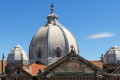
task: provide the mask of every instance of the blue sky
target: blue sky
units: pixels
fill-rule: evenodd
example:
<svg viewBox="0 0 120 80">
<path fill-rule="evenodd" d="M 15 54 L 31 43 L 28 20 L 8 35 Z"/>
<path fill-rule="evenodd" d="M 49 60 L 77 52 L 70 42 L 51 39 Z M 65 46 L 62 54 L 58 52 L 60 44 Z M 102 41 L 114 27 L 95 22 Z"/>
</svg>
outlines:
<svg viewBox="0 0 120 80">
<path fill-rule="evenodd" d="M 59 22 L 68 28 L 75 36 L 76 37 L 79 44 L 80 54 L 83 57 L 89 60 L 98 60 L 101 55 L 101 54 L 105 54 L 108 49 L 113 45 L 116 45 L 120 47 L 120 0 L 54 0 L 53 2 L 55 6 L 55 12 L 59 17 Z M 36 33 L 41 26 L 45 24 L 47 20 L 46 18 L 50 13 L 50 6 L 52 2 L 52 0 L 0 0 L 0 60 L 2 56 L 2 53 L 5 53 L 5 57 L 7 60 L 7 56 L 13 47 L 18 44 L 21 45 L 24 50 L 28 53 L 29 47 L 30 42 L 35 33 Z"/>
</svg>

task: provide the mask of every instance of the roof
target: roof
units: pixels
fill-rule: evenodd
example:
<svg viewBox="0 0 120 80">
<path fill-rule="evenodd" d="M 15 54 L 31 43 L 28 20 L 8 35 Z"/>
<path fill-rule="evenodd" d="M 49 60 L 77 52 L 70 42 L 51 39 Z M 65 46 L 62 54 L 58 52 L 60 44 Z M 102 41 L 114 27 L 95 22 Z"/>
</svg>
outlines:
<svg viewBox="0 0 120 80">
<path fill-rule="evenodd" d="M 71 58 L 69 57 L 77 57 L 79 61 L 86 65 L 87 66 L 88 66 L 96 71 L 98 71 L 102 73 L 105 73 L 102 69 L 89 61 L 80 56 L 73 51 L 70 52 L 70 53 L 63 57 L 59 59 L 59 60 L 45 68 L 45 69 L 42 70 L 43 74 L 46 74 L 50 72 L 50 70 L 51 72 L 53 68 L 54 69 L 66 61 L 67 61 Z"/>
<path fill-rule="evenodd" d="M 8 76 L 9 76 L 15 72 L 19 70 L 23 72 L 23 73 L 27 75 L 27 77 L 32 77 L 32 75 L 28 72 L 22 68 L 20 67 L 18 66 L 20 65 L 12 64 L 15 65 L 16 68 L 15 69 L 10 71 L 7 75 Z M 14 76 L 14 75 L 13 74 L 13 76 Z"/>
<path fill-rule="evenodd" d="M 90 60 L 90 62 L 102 69 L 103 69 L 103 63 L 99 60 Z"/>
<path fill-rule="evenodd" d="M 7 66 L 7 60 L 5 60 L 5 64 L 3 65 Z"/>
<path fill-rule="evenodd" d="M 47 67 L 48 66 L 46 66 L 42 64 L 38 61 L 37 61 L 31 65 L 32 73 L 32 75 L 34 75 L 38 73 L 40 68 L 41 71 L 42 70 Z"/>
</svg>

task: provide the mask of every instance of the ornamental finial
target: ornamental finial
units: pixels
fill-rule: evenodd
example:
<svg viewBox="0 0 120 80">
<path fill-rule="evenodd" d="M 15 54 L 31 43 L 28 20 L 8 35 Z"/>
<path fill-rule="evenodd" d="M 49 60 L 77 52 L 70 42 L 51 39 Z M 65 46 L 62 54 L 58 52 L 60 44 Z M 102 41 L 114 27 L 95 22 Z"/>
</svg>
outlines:
<svg viewBox="0 0 120 80">
<path fill-rule="evenodd" d="M 4 52 L 3 55 L 2 59 L 6 58 L 4 56 Z"/>
<path fill-rule="evenodd" d="M 101 55 L 100 59 L 101 57 L 101 61 L 103 64 L 104 55 L 102 53 Z"/>
<path fill-rule="evenodd" d="M 74 47 L 75 46 L 71 45 L 71 51 L 74 51 Z"/>
<path fill-rule="evenodd" d="M 55 13 L 54 12 L 54 7 L 53 2 L 50 7 L 51 7 L 51 14 Z"/>
</svg>

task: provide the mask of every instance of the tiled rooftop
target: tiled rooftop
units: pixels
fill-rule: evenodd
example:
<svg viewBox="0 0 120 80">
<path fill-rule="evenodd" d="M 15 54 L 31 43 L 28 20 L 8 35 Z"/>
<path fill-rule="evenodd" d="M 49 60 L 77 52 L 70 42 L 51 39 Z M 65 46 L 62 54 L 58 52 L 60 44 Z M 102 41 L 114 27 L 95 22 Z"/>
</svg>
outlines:
<svg viewBox="0 0 120 80">
<path fill-rule="evenodd" d="M 102 69 L 103 67 L 103 63 L 99 60 L 90 60 L 90 62 L 94 64 L 100 68 Z"/>
<path fill-rule="evenodd" d="M 48 66 L 46 66 L 42 64 L 38 61 L 37 61 L 31 65 L 32 73 L 32 75 L 34 75 L 38 73 L 40 68 L 41 71 L 42 70 L 47 67 Z"/>
</svg>

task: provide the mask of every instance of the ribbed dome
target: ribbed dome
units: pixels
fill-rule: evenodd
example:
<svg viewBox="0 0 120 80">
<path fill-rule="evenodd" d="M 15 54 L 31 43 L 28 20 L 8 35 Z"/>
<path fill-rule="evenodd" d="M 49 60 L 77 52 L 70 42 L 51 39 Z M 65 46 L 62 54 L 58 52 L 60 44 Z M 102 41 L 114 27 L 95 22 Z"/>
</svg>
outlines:
<svg viewBox="0 0 120 80">
<path fill-rule="evenodd" d="M 104 57 L 103 64 L 120 64 L 120 49 L 115 45 L 111 47 L 106 53 Z"/>
<path fill-rule="evenodd" d="M 25 64 L 23 63 L 28 64 L 29 64 L 29 60 L 27 54 L 22 48 L 20 45 L 17 45 L 13 48 L 15 49 L 12 49 L 8 56 L 7 60 L 7 64 Z"/>
<path fill-rule="evenodd" d="M 69 53 L 70 52 L 70 48 L 72 44 L 73 45 L 77 55 L 78 53 L 79 55 L 79 50 L 77 42 L 75 38 L 71 32 L 61 24 L 57 21 L 58 17 L 58 16 L 54 14 L 53 10 L 53 6 L 52 9 L 50 10 L 52 10 L 51 14 L 47 17 L 48 21 L 46 25 L 41 27 L 38 31 L 34 36 L 30 44 L 29 51 L 29 56 L 31 63 L 36 62 L 34 61 L 38 60 L 42 63 L 46 65 L 48 65 L 54 62 L 61 57 L 62 57 Z"/>
</svg>

